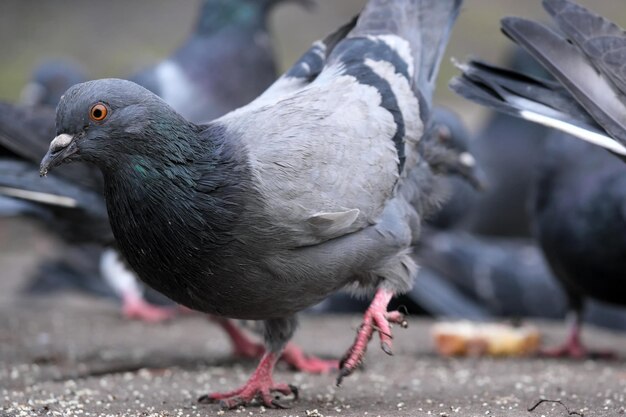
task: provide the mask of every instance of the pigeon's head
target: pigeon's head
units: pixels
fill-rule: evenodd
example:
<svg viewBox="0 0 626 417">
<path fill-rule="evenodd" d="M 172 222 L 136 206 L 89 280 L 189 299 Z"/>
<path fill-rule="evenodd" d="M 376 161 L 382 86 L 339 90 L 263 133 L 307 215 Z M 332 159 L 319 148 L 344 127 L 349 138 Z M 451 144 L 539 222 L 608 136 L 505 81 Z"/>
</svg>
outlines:
<svg viewBox="0 0 626 417">
<path fill-rule="evenodd" d="M 84 160 L 103 167 L 128 155 L 144 154 L 154 150 L 160 146 L 163 136 L 176 126 L 190 125 L 158 97 L 144 88 L 130 81 L 115 79 L 102 79 L 75 85 L 64 94 L 57 108 L 56 123 L 56 137 L 52 140 L 49 150 L 41 162 L 40 172 L 42 176 L 56 166 L 75 160 Z"/>
<path fill-rule="evenodd" d="M 475 159 L 470 150 L 470 134 L 464 123 L 458 114 L 452 111 L 442 107 L 434 107 L 432 115 L 432 122 L 434 129 L 434 136 L 438 145 L 447 150 L 448 166 L 452 172 L 460 175 L 466 179 L 472 186 L 479 190 L 486 188 L 486 184 L 485 175 L 477 164 Z"/>
</svg>

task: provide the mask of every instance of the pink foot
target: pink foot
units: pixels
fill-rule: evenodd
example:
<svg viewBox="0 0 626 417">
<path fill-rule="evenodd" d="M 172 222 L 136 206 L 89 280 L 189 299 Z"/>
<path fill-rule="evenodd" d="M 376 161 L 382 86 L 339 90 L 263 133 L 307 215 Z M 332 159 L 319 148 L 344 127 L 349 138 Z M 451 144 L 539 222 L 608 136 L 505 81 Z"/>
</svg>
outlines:
<svg viewBox="0 0 626 417">
<path fill-rule="evenodd" d="M 251 404 L 253 401 L 258 400 L 265 406 L 271 408 L 288 408 L 273 394 L 278 393 L 285 395 L 294 395 L 294 399 L 298 399 L 298 391 L 296 387 L 286 384 L 274 384 L 272 376 L 273 369 L 277 360 L 277 355 L 274 353 L 269 353 L 264 355 L 255 371 L 245 385 L 232 391 L 224 393 L 215 393 L 202 396 L 198 400 L 200 403 L 207 404 L 219 402 L 223 408 L 228 408 L 230 409 Z"/>
<path fill-rule="evenodd" d="M 379 289 L 376 294 L 365 314 L 361 325 L 358 331 L 355 341 L 340 362 L 340 371 L 337 381 L 337 385 L 340 385 L 344 377 L 350 375 L 362 362 L 366 352 L 368 344 L 372 337 L 375 330 L 379 333 L 382 351 L 392 356 L 392 337 L 390 323 L 395 323 L 399 324 L 403 327 L 407 327 L 407 323 L 404 318 L 403 314 L 397 311 L 388 312 L 387 307 L 393 295 L 391 291 L 383 289 Z"/>
<path fill-rule="evenodd" d="M 325 374 L 330 372 L 339 368 L 339 361 L 335 360 L 326 360 L 312 356 L 305 355 L 302 349 L 291 343 L 289 343 L 285 349 L 280 359 L 286 363 L 292 368 L 298 371 L 313 374 Z"/>
<path fill-rule="evenodd" d="M 574 336 L 570 336 L 566 342 L 559 346 L 551 348 L 542 349 L 539 353 L 540 356 L 551 358 L 590 359 L 614 359 L 618 356 L 615 352 L 609 351 L 592 351 L 586 348 L 582 343 L 578 335 Z"/>
<path fill-rule="evenodd" d="M 140 298 L 126 298 L 123 300 L 122 313 L 126 319 L 137 320 L 150 323 L 158 323 L 169 320 L 176 316 L 177 312 L 176 308 L 155 306 Z"/>
</svg>

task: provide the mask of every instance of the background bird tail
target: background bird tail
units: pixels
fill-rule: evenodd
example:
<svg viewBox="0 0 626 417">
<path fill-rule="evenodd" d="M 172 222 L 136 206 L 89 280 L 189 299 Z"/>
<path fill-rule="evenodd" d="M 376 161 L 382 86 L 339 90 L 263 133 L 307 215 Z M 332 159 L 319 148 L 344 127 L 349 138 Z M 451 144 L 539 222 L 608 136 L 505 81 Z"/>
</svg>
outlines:
<svg viewBox="0 0 626 417">
<path fill-rule="evenodd" d="M 568 91 L 555 82 L 527 76 L 478 61 L 471 61 L 465 64 L 458 64 L 463 74 L 451 80 L 450 87 L 456 93 L 469 100 L 501 112 L 566 132 L 589 142 L 606 148 L 620 155 L 626 155 L 626 148 L 615 140 L 607 136 L 597 124 L 580 105 L 576 102 Z"/>
</svg>

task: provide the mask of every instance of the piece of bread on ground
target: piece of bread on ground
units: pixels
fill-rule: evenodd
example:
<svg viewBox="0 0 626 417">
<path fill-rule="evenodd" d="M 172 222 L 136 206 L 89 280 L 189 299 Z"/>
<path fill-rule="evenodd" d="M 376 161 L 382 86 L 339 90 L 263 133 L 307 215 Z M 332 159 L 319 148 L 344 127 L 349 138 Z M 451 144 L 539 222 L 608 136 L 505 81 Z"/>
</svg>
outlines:
<svg viewBox="0 0 626 417">
<path fill-rule="evenodd" d="M 466 321 L 458 322 L 443 322 L 435 324 L 432 329 L 432 335 L 437 352 L 443 356 L 523 356 L 535 353 L 539 347 L 541 337 L 537 328 L 527 325 L 515 327 L 507 324 L 487 323 L 474 323 Z"/>
</svg>

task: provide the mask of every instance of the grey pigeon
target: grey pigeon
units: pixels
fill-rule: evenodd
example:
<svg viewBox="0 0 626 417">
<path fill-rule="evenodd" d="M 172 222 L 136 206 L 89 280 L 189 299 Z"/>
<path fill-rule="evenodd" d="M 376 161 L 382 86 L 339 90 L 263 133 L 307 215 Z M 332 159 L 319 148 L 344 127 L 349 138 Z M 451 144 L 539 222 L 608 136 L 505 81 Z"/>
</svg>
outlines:
<svg viewBox="0 0 626 417">
<path fill-rule="evenodd" d="M 591 143 L 604 147 L 622 158 L 626 158 L 626 101 L 623 97 L 626 92 L 626 73 L 624 67 L 626 60 L 626 33 L 613 23 L 568 0 L 543 0 L 543 6 L 557 24 L 558 32 L 534 21 L 513 17 L 506 18 L 501 21 L 503 32 L 531 54 L 557 81 L 552 81 L 516 73 L 476 61 L 460 65 L 463 75 L 451 81 L 451 88 L 459 94 L 478 103 L 515 116 L 561 130 Z"/>
<path fill-rule="evenodd" d="M 444 161 L 428 151 L 431 104 L 439 64 L 462 1 L 458 0 L 370 0 L 358 19 L 324 41 L 315 43 L 304 57 L 254 102 L 206 125 L 188 122 L 156 96 L 132 82 L 113 79 L 93 81 L 72 87 L 64 96 L 57 110 L 57 134 L 41 164 L 41 174 L 72 160 L 90 161 L 102 170 L 111 225 L 120 250 L 141 279 L 174 300 L 193 309 L 220 316 L 263 321 L 267 350 L 254 374 L 240 390 L 204 396 L 202 402 L 222 401 L 227 408 L 249 403 L 258 397 L 265 406 L 279 406 L 271 393 L 297 393 L 290 385 L 273 383 L 272 371 L 281 352 L 295 330 L 297 313 L 346 286 L 376 294 L 351 347 L 342 361 L 339 382 L 360 365 L 373 332 L 378 330 L 382 349 L 391 354 L 391 323 L 404 324 L 402 313 L 386 310 L 392 296 L 409 290 L 417 267 L 409 253 L 419 237 L 421 219 L 440 202 L 434 172 Z M 434 168 L 422 155 L 435 158 Z"/>
</svg>

